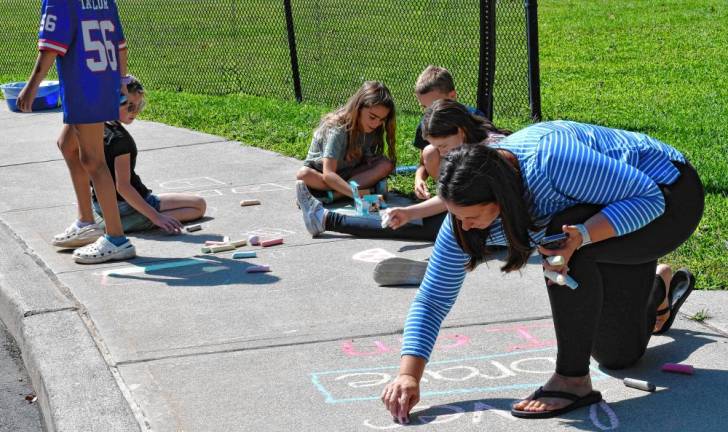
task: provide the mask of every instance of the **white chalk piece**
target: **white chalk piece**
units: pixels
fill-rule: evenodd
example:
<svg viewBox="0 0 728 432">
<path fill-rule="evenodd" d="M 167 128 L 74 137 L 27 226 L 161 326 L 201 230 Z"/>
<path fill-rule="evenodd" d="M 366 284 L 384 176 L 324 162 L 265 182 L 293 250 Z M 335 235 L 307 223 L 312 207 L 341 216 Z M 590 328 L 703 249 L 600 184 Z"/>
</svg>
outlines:
<svg viewBox="0 0 728 432">
<path fill-rule="evenodd" d="M 202 230 L 202 224 L 196 224 L 192 225 L 189 225 L 185 227 L 185 230 L 188 232 L 192 232 Z"/>
<path fill-rule="evenodd" d="M 233 245 L 229 244 L 222 244 L 224 245 L 220 245 L 210 246 L 209 248 L 211 253 L 214 253 L 228 251 L 236 249 Z"/>
<path fill-rule="evenodd" d="M 244 246 L 247 244 L 247 240 L 245 239 L 241 239 L 231 242 L 229 243 L 236 248 Z"/>
<path fill-rule="evenodd" d="M 255 251 L 239 251 L 241 252 L 237 252 L 233 253 L 232 258 L 235 259 L 253 258 L 257 257 L 257 255 Z"/>
<path fill-rule="evenodd" d="M 230 243 L 230 237 L 228 236 L 224 236 L 222 242 L 225 243 Z"/>
<path fill-rule="evenodd" d="M 623 382 L 625 386 L 649 392 L 653 392 L 656 390 L 656 386 L 650 382 L 631 378 L 624 377 Z"/>
<path fill-rule="evenodd" d="M 283 239 L 281 238 L 277 238 L 275 239 L 271 239 L 259 242 L 262 247 L 267 247 L 276 245 L 283 244 Z"/>
<path fill-rule="evenodd" d="M 261 203 L 259 200 L 255 199 L 250 199 L 248 200 L 243 200 L 240 202 L 240 206 L 247 206 L 260 205 Z"/>
<path fill-rule="evenodd" d="M 210 240 L 205 241 L 205 246 L 209 246 L 225 244 L 227 242 L 216 241 Z"/>
<path fill-rule="evenodd" d="M 255 266 L 247 267 L 246 272 L 249 273 L 270 272 L 271 270 L 269 266 L 267 265 L 259 265 Z"/>
<path fill-rule="evenodd" d="M 250 235 L 247 240 L 250 245 L 254 245 L 255 246 L 259 245 L 260 241 L 259 236 L 255 235 Z"/>
<path fill-rule="evenodd" d="M 565 285 L 572 289 L 576 289 L 578 286 L 578 282 L 571 277 L 567 275 L 565 276 L 560 273 L 554 271 L 548 270 L 544 270 L 544 276 L 550 280 L 560 285 Z"/>
<path fill-rule="evenodd" d="M 384 229 L 388 227 L 389 217 L 389 211 L 387 210 L 385 210 L 381 212 L 381 227 Z"/>
<path fill-rule="evenodd" d="M 563 256 L 559 255 L 553 255 L 555 256 L 550 256 L 546 258 L 547 261 L 549 265 L 554 266 L 560 266 L 564 265 L 564 260 Z"/>
</svg>

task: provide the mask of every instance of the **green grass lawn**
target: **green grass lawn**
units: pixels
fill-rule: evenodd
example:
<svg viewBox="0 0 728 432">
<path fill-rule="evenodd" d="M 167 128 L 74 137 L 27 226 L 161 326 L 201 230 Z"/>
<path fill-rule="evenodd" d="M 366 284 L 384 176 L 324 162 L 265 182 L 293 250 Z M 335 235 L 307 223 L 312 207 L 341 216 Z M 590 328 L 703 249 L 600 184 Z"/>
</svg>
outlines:
<svg viewBox="0 0 728 432">
<path fill-rule="evenodd" d="M 127 8 L 120 2 L 131 54 L 131 67 L 152 89 L 149 107 L 142 118 L 212 133 L 299 158 L 304 156 L 313 130 L 321 115 L 346 98 L 362 79 L 383 79 L 392 89 L 401 111 L 398 118 L 398 152 L 401 165 L 416 163 L 416 155 L 409 143 L 419 117 L 411 89 L 418 72 L 428 63 L 439 63 L 453 70 L 463 102 L 474 104 L 475 73 L 477 38 L 462 29 L 474 26 L 470 2 L 433 0 L 430 10 L 460 11 L 455 24 L 448 27 L 444 12 L 409 11 L 407 16 L 396 19 L 393 27 L 374 26 L 370 40 L 339 43 L 336 35 L 369 29 L 370 17 L 337 6 L 336 0 L 320 0 L 321 10 L 293 7 L 301 33 L 317 37 L 300 43 L 302 75 L 305 99 L 320 103 L 293 103 L 284 30 L 275 15 L 283 12 L 270 0 L 254 0 L 261 8 L 239 8 L 234 0 L 192 2 L 193 14 L 160 8 L 160 0 L 152 0 Z M 698 289 L 728 289 L 728 90 L 723 82 L 728 73 L 728 3 L 716 0 L 629 1 L 603 0 L 595 2 L 552 0 L 538 2 L 543 111 L 545 119 L 568 119 L 645 132 L 672 145 L 687 155 L 700 173 L 707 191 L 705 215 L 694 237 L 664 260 L 668 263 L 691 268 L 698 276 Z M 15 20 L 3 20 L 8 27 L 0 46 L 0 81 L 25 79 L 32 65 L 34 35 Z M 523 58 L 523 51 L 504 38 L 498 52 L 502 62 L 497 77 L 496 106 L 525 96 L 518 68 L 511 70 L 504 66 L 514 58 Z M 378 20 L 398 16 L 397 2 L 371 1 L 359 3 L 379 11 Z M 497 114 L 496 123 L 513 129 L 523 126 L 525 120 Z M 206 13 L 223 23 L 232 16 L 239 24 L 233 29 L 210 25 Z M 184 90 L 192 88 L 218 93 L 243 89 L 242 93 L 221 96 L 192 94 Z M 329 49 L 341 54 L 335 58 L 315 59 L 315 49 Z M 403 191 L 411 190 L 411 177 L 402 176 L 392 182 Z M 338 25 L 326 25 L 317 18 L 337 19 Z M 428 31 L 434 36 L 424 43 L 419 34 Z M 394 60 L 372 66 L 373 58 Z M 208 37 L 190 39 L 204 29 Z M 0 1 L 0 16 L 10 13 Z M 169 35 L 161 41 L 153 38 L 160 32 Z M 19 45 L 27 52 L 22 58 L 17 55 Z M 401 22 L 420 22 L 420 27 L 405 25 Z M 519 81 L 509 88 L 503 82 Z M 518 24 L 519 17 L 508 17 Z"/>
</svg>

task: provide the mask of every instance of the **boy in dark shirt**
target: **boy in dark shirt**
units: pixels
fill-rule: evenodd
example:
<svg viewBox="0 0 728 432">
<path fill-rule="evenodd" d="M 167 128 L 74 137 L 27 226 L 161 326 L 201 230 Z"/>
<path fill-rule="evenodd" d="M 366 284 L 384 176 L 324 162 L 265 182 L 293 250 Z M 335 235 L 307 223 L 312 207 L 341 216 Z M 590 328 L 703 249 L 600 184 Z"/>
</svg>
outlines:
<svg viewBox="0 0 728 432">
<path fill-rule="evenodd" d="M 439 99 L 446 99 L 457 100 L 457 94 L 455 89 L 453 77 L 447 69 L 441 67 L 430 65 L 418 76 L 415 87 L 415 96 L 423 110 L 429 108 L 432 103 Z M 424 200 L 431 197 L 427 185 L 427 177 L 437 179 L 439 174 L 440 156 L 437 150 L 432 147 L 422 136 L 422 122 L 417 127 L 413 145 L 420 150 L 420 162 L 415 174 L 415 185 L 414 192 L 417 197 Z M 485 117 L 483 113 L 475 108 L 467 107 L 470 113 Z"/>
</svg>

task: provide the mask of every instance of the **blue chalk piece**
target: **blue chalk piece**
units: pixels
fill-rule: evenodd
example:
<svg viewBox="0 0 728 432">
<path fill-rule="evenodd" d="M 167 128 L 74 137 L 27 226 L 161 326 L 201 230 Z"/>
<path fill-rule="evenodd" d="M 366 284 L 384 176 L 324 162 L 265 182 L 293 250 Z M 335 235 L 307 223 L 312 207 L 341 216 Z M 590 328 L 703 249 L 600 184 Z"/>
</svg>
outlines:
<svg viewBox="0 0 728 432">
<path fill-rule="evenodd" d="M 257 257 L 257 255 L 255 251 L 239 251 L 241 252 L 237 252 L 233 253 L 232 258 L 235 259 L 253 258 Z"/>
<path fill-rule="evenodd" d="M 395 172 L 397 174 L 404 174 L 413 173 L 417 170 L 418 166 L 416 165 L 404 165 L 396 167 Z"/>
</svg>

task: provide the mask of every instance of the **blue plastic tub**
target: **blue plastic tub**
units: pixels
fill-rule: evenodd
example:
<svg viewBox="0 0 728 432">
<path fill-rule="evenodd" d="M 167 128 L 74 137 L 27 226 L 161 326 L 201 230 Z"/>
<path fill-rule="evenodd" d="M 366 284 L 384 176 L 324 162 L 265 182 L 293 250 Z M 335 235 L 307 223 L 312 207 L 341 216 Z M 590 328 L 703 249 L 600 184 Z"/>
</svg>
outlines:
<svg viewBox="0 0 728 432">
<path fill-rule="evenodd" d="M 43 81 L 39 87 L 32 105 L 32 111 L 51 109 L 58 107 L 60 98 L 60 86 L 58 81 Z M 17 112 L 19 111 L 16 105 L 17 98 L 26 83 L 24 82 L 17 82 L 0 85 L 8 106 L 10 110 Z"/>
</svg>

